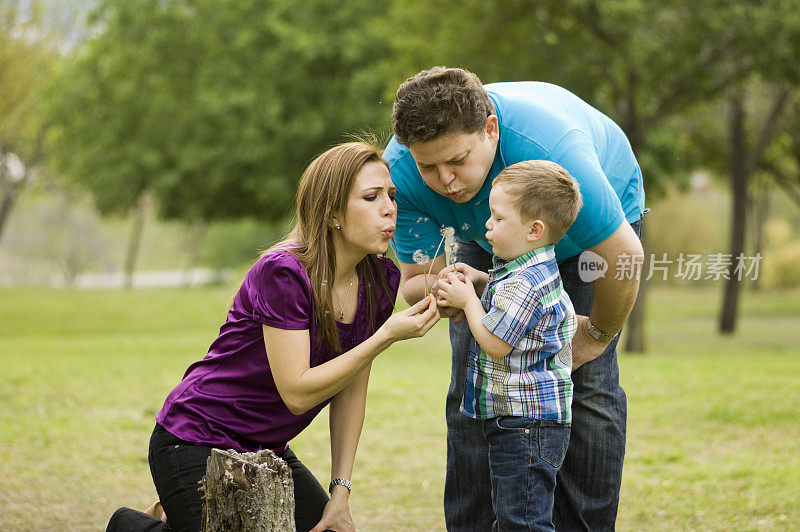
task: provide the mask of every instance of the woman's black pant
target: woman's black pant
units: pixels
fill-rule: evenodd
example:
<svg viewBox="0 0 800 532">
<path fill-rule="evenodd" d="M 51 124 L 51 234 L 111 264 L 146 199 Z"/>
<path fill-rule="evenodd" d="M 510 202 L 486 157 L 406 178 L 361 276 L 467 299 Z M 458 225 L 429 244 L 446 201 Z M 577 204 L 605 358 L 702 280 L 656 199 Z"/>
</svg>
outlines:
<svg viewBox="0 0 800 532">
<path fill-rule="evenodd" d="M 198 482 L 205 476 L 207 460 L 211 453 L 212 448 L 181 440 L 157 423 L 151 437 L 148 457 L 152 476 L 159 498 L 167 517 L 166 523 L 144 513 L 128 508 L 121 508 L 115 512 L 108 524 L 107 532 L 144 530 L 197 532 L 200 528 L 202 507 Z M 308 531 L 318 523 L 329 499 L 327 494 L 311 472 L 303 465 L 291 450 L 287 449 L 281 456 L 291 469 L 294 487 L 296 527 L 298 531 Z"/>
</svg>

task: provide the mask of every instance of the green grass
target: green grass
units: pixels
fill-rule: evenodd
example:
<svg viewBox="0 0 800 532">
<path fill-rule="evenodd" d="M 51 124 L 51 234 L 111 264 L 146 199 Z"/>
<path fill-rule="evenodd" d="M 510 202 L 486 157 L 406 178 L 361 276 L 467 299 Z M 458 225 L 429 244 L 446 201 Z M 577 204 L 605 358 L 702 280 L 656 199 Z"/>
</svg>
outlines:
<svg viewBox="0 0 800 532">
<path fill-rule="evenodd" d="M 2 290 L 0 302 L 0 530 L 102 529 L 111 513 L 121 504 L 142 509 L 156 499 L 145 457 L 154 414 L 189 363 L 203 355 L 219 327 L 231 287 L 201 289 L 123 292 L 98 291 Z M 797 411 L 800 395 L 800 292 L 744 293 L 738 334 L 725 339 L 715 334 L 719 287 L 709 287 L 655 287 L 650 291 L 648 324 L 649 354 L 621 356 L 621 372 L 629 403 L 628 446 L 618 526 L 620 530 L 749 530 L 800 529 L 800 426 Z M 443 530 L 442 498 L 445 452 L 443 409 L 449 374 L 449 352 L 446 325 L 443 321 L 426 338 L 395 345 L 374 362 L 367 417 L 357 459 L 352 508 L 359 530 Z M 329 465 L 327 418 L 324 413 L 291 446 L 326 485 Z"/>
</svg>

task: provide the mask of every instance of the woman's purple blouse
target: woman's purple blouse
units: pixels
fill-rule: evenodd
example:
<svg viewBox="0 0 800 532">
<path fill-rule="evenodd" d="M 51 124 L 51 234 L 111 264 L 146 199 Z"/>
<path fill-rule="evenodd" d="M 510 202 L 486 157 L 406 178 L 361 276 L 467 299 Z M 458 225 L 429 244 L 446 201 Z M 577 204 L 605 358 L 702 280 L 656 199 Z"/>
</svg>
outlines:
<svg viewBox="0 0 800 532">
<path fill-rule="evenodd" d="M 284 249 L 270 252 L 260 259 L 246 275 L 217 338 L 204 358 L 189 367 L 180 383 L 168 396 L 163 407 L 156 415 L 156 421 L 174 435 L 189 442 L 242 452 L 267 448 L 282 454 L 290 440 L 304 429 L 330 400 L 325 401 L 300 415 L 292 414 L 279 395 L 270 369 L 263 337 L 262 324 L 279 329 L 309 330 L 311 344 L 310 367 L 317 366 L 336 357 L 338 353 L 316 343 L 317 328 L 314 322 L 314 304 L 310 284 L 304 267 L 292 253 Z M 384 323 L 392 313 L 400 279 L 399 269 L 388 259 L 379 257 L 379 264 L 388 282 L 389 292 L 387 297 L 380 283 L 369 289 L 359 277 L 357 310 L 352 324 L 337 323 L 342 352 L 348 351 L 372 335 L 371 314 L 366 307 L 365 289 L 373 290 L 376 310 L 375 329 Z M 307 353 L 292 353 L 300 361 Z"/>
</svg>

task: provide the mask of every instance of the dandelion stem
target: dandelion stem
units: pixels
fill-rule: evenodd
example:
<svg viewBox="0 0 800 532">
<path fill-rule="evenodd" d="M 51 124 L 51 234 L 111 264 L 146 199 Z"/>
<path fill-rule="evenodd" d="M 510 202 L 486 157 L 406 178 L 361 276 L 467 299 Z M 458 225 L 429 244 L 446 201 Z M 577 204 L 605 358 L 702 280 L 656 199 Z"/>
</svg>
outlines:
<svg viewBox="0 0 800 532">
<path fill-rule="evenodd" d="M 443 235 L 438 246 L 431 262 L 431 264 L 425 278 L 426 288 L 426 293 L 430 293 L 428 291 L 428 282 L 427 278 L 430 274 L 432 270 L 436 255 L 437 256 L 438 256 L 438 252 L 445 240 L 446 236 L 444 235 Z"/>
</svg>

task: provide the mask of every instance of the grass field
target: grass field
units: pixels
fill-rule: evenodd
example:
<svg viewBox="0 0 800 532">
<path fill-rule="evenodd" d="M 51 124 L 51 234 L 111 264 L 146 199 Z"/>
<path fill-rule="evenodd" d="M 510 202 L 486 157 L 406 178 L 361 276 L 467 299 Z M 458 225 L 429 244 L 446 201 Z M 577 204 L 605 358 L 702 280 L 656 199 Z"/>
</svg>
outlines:
<svg viewBox="0 0 800 532">
<path fill-rule="evenodd" d="M 0 530 L 101 530 L 111 513 L 121 505 L 144 509 L 155 497 L 145 457 L 154 414 L 189 363 L 203 355 L 219 327 L 231 287 L 201 289 L 123 292 L 93 291 L 2 290 L 0 299 Z M 738 335 L 723 339 L 715 333 L 719 287 L 652 287 L 647 325 L 650 351 L 646 356 L 621 355 L 621 375 L 629 400 L 628 447 L 618 527 L 623 530 L 800 530 L 800 330 L 800 292 L 744 293 Z M 359 451 L 351 505 L 361 531 L 393 530 L 430 531 L 444 529 L 441 505 L 445 455 L 443 401 L 449 378 L 449 353 L 446 326 L 443 321 L 425 338 L 393 346 L 374 363 L 366 424 Z M 326 485 L 328 480 L 327 419 L 324 413 L 291 446 Z"/>
</svg>

